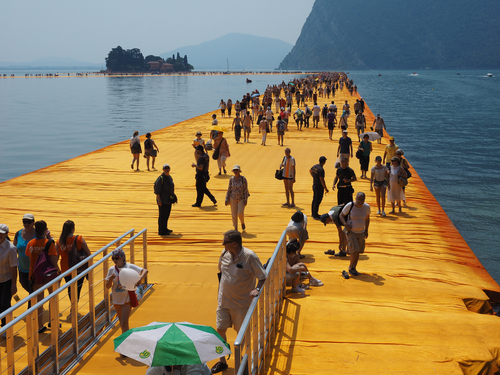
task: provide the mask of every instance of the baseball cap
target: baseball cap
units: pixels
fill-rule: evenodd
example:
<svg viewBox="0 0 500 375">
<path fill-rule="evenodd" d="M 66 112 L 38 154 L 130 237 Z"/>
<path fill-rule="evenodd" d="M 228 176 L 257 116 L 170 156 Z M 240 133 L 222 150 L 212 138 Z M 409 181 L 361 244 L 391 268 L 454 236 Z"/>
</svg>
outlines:
<svg viewBox="0 0 500 375">
<path fill-rule="evenodd" d="M 394 137 L 392 136 L 388 139 L 394 141 Z"/>
<path fill-rule="evenodd" d="M 7 225 L 3 224 L 0 224 L 0 233 L 2 234 L 9 233 L 9 229 Z"/>
<path fill-rule="evenodd" d="M 326 227 L 327 223 L 327 219 L 331 218 L 330 217 L 328 213 L 327 213 L 320 215 L 320 220 Z"/>
<path fill-rule="evenodd" d="M 170 168 L 169 164 L 164 164 L 163 167 L 163 169 L 167 169 L 166 168 L 170 169 Z"/>
<path fill-rule="evenodd" d="M 24 220 L 25 219 L 34 221 L 35 219 L 33 214 L 27 213 L 25 214 L 24 215 L 22 219 Z"/>
</svg>

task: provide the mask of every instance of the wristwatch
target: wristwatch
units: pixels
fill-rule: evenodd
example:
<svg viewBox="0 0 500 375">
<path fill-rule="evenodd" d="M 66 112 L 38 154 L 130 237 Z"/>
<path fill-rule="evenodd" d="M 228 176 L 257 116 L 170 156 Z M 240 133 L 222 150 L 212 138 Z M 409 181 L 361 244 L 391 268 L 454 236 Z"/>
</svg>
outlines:
<svg viewBox="0 0 500 375">
<path fill-rule="evenodd" d="M 259 292 L 260 292 L 260 288 L 256 287 L 255 289 Z"/>
</svg>

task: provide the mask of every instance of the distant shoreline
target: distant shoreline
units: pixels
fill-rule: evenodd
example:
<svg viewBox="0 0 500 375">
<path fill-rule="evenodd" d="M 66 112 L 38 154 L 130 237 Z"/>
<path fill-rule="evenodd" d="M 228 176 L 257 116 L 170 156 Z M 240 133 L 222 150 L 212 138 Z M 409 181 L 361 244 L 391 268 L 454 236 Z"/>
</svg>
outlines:
<svg viewBox="0 0 500 375">
<path fill-rule="evenodd" d="M 233 71 L 229 72 L 219 71 L 202 71 L 186 72 L 164 73 L 105 73 L 97 72 L 63 73 L 26 73 L 22 75 L 9 74 L 5 73 L 0 75 L 0 78 L 47 78 L 90 77 L 88 76 L 96 77 L 100 76 L 105 77 L 137 77 L 146 76 L 150 77 L 157 76 L 201 76 L 224 75 L 277 75 L 284 74 L 282 75 L 295 74 L 317 74 L 323 71 L 281 71 Z"/>
</svg>

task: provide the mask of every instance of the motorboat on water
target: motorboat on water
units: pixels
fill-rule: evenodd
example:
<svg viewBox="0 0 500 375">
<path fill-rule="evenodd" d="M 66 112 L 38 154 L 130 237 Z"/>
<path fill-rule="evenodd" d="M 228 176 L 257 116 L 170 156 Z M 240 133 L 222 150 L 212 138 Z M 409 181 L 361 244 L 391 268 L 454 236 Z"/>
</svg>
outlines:
<svg viewBox="0 0 500 375">
<path fill-rule="evenodd" d="M 419 75 L 415 72 L 414 71 L 413 73 L 409 75 L 413 76 L 417 76 Z"/>
<path fill-rule="evenodd" d="M 246 83 L 250 83 L 253 81 L 247 78 L 246 81 Z"/>
<path fill-rule="evenodd" d="M 379 76 L 381 76 L 380 72 L 378 75 Z"/>
<path fill-rule="evenodd" d="M 493 77 L 493 74 L 491 73 L 486 74 L 487 77 Z"/>
</svg>

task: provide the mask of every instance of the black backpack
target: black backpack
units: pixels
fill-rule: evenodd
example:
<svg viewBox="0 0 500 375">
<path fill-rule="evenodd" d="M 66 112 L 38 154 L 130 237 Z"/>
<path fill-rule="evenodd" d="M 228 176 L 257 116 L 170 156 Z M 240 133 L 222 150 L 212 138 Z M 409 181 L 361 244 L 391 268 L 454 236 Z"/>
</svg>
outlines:
<svg viewBox="0 0 500 375">
<path fill-rule="evenodd" d="M 88 257 L 88 256 L 83 249 L 78 250 L 77 247 L 78 236 L 75 236 L 75 238 L 71 249 L 68 255 L 68 259 L 69 267 L 71 268 L 78 264 L 82 261 Z M 77 273 L 79 274 L 83 272 L 87 269 L 88 269 L 88 262 L 82 266 L 78 268 Z"/>
</svg>

